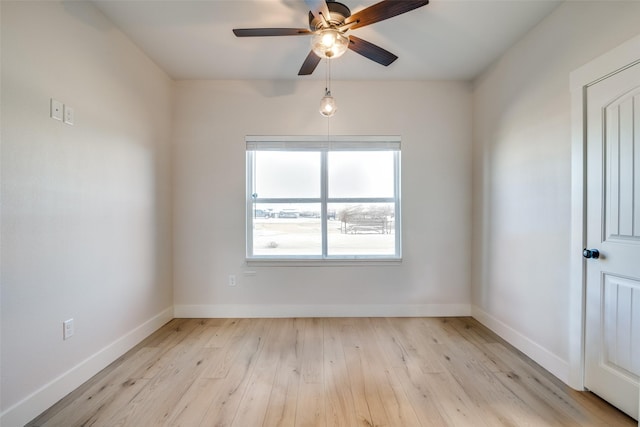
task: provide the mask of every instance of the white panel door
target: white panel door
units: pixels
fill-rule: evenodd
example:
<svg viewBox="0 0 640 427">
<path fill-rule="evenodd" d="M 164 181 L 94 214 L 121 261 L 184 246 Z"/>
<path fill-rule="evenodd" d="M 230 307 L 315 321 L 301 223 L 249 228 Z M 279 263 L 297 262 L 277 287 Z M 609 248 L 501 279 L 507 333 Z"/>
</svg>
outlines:
<svg viewBox="0 0 640 427">
<path fill-rule="evenodd" d="M 586 315 L 585 386 L 636 419 L 638 415 L 640 364 L 640 65 L 634 65 L 587 88 L 587 248 L 599 250 L 599 257 L 586 258 Z M 596 254 L 587 252 L 584 257 Z"/>
</svg>

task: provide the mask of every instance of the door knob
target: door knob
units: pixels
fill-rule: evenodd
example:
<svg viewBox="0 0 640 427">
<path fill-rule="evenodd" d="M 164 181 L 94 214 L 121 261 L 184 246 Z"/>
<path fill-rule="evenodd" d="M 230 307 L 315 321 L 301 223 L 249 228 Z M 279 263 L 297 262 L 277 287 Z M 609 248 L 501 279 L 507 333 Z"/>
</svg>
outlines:
<svg viewBox="0 0 640 427">
<path fill-rule="evenodd" d="M 585 249 L 587 248 L 583 249 L 583 257 L 589 259 L 598 259 L 600 255 L 599 251 L 596 249 Z"/>
</svg>

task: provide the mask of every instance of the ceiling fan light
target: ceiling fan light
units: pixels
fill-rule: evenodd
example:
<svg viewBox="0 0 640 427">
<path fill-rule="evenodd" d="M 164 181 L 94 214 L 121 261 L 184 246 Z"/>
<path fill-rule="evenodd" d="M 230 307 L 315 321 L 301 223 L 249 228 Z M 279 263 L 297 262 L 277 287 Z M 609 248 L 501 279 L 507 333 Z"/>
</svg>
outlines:
<svg viewBox="0 0 640 427">
<path fill-rule="evenodd" d="M 348 48 L 349 40 L 343 33 L 335 29 L 330 28 L 321 30 L 312 36 L 311 46 L 314 53 L 321 58 L 336 58 L 345 53 Z"/>
<path fill-rule="evenodd" d="M 335 32 L 331 31 L 327 31 L 321 34 L 321 44 L 326 48 L 331 48 L 335 42 L 336 38 Z"/>
<path fill-rule="evenodd" d="M 320 104 L 320 108 L 319 110 L 321 115 L 325 117 L 330 117 L 334 115 L 337 110 L 337 105 L 336 107 L 335 99 L 331 96 L 331 92 L 328 90 L 326 90 L 325 95 L 321 100 Z"/>
</svg>

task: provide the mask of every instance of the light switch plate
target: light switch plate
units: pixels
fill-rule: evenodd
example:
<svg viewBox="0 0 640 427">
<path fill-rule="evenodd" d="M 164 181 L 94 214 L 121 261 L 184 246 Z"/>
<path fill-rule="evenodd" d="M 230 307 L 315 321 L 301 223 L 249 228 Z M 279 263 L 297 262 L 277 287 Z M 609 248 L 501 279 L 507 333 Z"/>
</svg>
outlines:
<svg viewBox="0 0 640 427">
<path fill-rule="evenodd" d="M 74 109 L 66 105 L 64 105 L 64 123 L 68 124 L 69 125 L 74 125 Z"/>
<path fill-rule="evenodd" d="M 50 117 L 53 119 L 62 121 L 63 119 L 63 105 L 61 102 L 51 98 L 50 105 Z"/>
</svg>

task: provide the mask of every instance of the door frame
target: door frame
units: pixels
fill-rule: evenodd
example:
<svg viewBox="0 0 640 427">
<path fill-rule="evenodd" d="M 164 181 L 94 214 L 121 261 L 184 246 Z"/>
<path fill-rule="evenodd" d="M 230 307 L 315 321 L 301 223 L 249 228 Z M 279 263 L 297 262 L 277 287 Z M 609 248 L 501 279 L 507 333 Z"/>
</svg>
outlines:
<svg viewBox="0 0 640 427">
<path fill-rule="evenodd" d="M 584 390 L 585 350 L 586 287 L 585 264 L 581 251 L 586 245 L 586 116 L 587 88 L 612 75 L 632 66 L 640 63 L 640 34 L 617 47 L 577 69 L 570 74 L 572 139 L 571 146 L 571 224 L 570 259 L 570 302 L 569 313 L 570 317 L 569 332 L 569 386 L 579 390 Z"/>
</svg>

